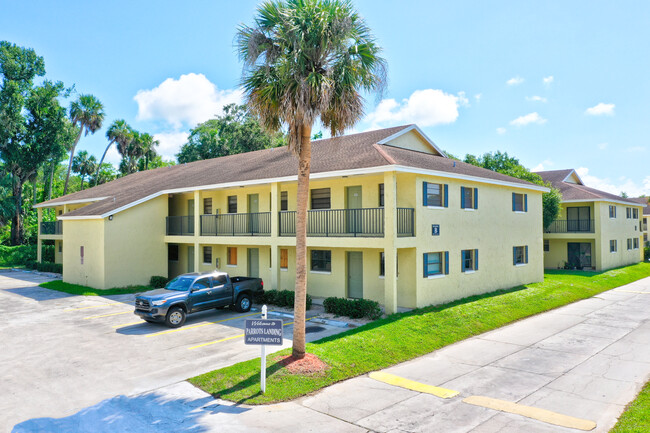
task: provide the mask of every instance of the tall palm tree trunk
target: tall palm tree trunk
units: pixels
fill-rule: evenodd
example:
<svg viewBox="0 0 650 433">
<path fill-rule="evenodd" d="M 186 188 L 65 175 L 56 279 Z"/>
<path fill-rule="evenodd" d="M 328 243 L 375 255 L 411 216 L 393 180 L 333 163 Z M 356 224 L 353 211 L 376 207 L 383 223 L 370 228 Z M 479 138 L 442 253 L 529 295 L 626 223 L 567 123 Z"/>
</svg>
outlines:
<svg viewBox="0 0 650 433">
<path fill-rule="evenodd" d="M 83 129 L 83 127 L 81 127 L 73 145 L 70 153 L 70 157 L 66 179 L 64 187 L 63 195 L 65 196 L 67 194 L 67 190 L 70 176 L 73 159 L 76 147 L 81 136 Z"/>
<path fill-rule="evenodd" d="M 14 204 L 14 214 L 12 217 L 10 240 L 12 246 L 21 245 L 24 239 L 24 234 L 22 212 L 22 201 L 23 179 L 15 175 L 12 178 L 12 188 Z"/>
<path fill-rule="evenodd" d="M 52 197 L 53 183 L 53 179 L 54 173 L 56 166 L 56 162 L 53 161 L 51 165 L 50 175 L 49 178 L 48 195 L 48 199 L 49 201 Z"/>
<path fill-rule="evenodd" d="M 296 269 L 294 315 L 294 328 L 292 356 L 296 359 L 304 358 L 306 349 L 305 332 L 306 301 L 307 265 L 306 231 L 307 225 L 307 211 L 309 196 L 309 185 L 311 154 L 311 125 L 302 125 L 301 130 L 299 160 L 299 166 L 297 184 L 296 238 Z"/>
<path fill-rule="evenodd" d="M 99 174 L 101 167 L 102 164 L 104 160 L 108 150 L 112 144 L 113 143 L 109 143 L 104 152 L 97 167 L 95 179 L 95 186 L 97 186 L 99 178 Z"/>
</svg>

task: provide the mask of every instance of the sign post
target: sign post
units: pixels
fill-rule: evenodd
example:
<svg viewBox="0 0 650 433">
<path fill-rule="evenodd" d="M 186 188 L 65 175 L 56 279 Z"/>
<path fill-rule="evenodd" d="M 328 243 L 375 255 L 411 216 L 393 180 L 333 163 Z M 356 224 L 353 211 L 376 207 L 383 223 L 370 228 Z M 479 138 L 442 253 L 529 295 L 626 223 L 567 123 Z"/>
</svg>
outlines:
<svg viewBox="0 0 650 433">
<path fill-rule="evenodd" d="M 262 306 L 262 319 L 247 319 L 245 322 L 245 344 L 250 345 L 261 345 L 261 378 L 260 376 L 261 391 L 264 395 L 266 388 L 266 345 L 283 345 L 283 321 L 280 319 L 267 319 L 267 305 Z"/>
</svg>

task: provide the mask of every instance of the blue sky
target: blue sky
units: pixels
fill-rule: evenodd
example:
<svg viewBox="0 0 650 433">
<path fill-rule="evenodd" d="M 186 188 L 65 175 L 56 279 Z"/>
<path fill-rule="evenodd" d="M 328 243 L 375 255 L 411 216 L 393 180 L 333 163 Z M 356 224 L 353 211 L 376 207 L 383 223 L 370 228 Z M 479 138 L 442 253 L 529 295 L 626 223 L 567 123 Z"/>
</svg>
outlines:
<svg viewBox="0 0 650 433">
<path fill-rule="evenodd" d="M 407 1 L 361 0 L 353 2 L 377 37 L 389 65 L 389 82 L 382 101 L 367 100 L 366 117 L 354 129 L 358 131 L 415 122 L 442 148 L 458 156 L 501 150 L 517 157 L 529 168 L 557 169 L 576 168 L 587 185 L 617 193 L 624 191 L 631 195 L 650 194 L 650 58 L 647 47 L 650 40 L 650 1 L 559 1 Z M 138 130 L 154 133 L 161 143 L 160 152 L 168 157 L 176 153 L 191 127 L 218 114 L 222 104 L 242 100 L 238 87 L 241 70 L 232 42 L 239 23 L 251 23 L 258 1 L 112 1 L 108 2 L 0 0 L 0 39 L 33 48 L 45 58 L 47 77 L 75 85 L 78 92 L 95 94 L 105 105 L 106 126 L 93 136 L 83 137 L 78 147 L 100 156 L 106 144 L 105 129 L 114 119 L 123 118 Z M 107 157 L 112 163 L 119 160 L 114 148 Z"/>
</svg>

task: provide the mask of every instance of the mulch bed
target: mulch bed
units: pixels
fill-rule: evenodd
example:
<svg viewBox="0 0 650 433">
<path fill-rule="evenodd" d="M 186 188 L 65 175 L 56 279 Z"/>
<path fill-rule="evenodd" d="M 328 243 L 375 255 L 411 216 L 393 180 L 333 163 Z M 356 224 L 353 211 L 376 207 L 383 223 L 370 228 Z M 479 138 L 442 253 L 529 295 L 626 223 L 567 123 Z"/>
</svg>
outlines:
<svg viewBox="0 0 650 433">
<path fill-rule="evenodd" d="M 275 359 L 278 363 L 287 369 L 291 374 L 308 375 L 312 375 L 324 372 L 330 368 L 326 363 L 321 360 L 315 355 L 308 353 L 306 353 L 304 358 L 300 359 L 294 359 L 292 355 L 283 356 Z"/>
</svg>

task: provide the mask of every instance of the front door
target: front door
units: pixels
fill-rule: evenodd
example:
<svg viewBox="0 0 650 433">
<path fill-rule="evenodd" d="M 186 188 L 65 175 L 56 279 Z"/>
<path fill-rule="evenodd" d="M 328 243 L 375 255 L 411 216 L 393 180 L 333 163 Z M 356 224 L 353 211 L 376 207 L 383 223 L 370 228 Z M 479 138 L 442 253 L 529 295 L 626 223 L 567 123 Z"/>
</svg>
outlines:
<svg viewBox="0 0 650 433">
<path fill-rule="evenodd" d="M 248 277 L 259 277 L 259 248 L 248 248 Z"/>
<path fill-rule="evenodd" d="M 188 233 L 193 234 L 194 232 L 194 199 L 190 199 L 189 201 L 188 199 L 188 205 L 187 214 L 188 216 L 187 220 Z"/>
<path fill-rule="evenodd" d="M 360 299 L 363 298 L 363 263 L 362 252 L 347 252 L 347 283 L 348 297 Z"/>
<path fill-rule="evenodd" d="M 194 246 L 188 246 L 187 249 L 188 259 L 187 261 L 188 265 L 187 272 L 195 272 L 194 265 Z"/>
<path fill-rule="evenodd" d="M 259 194 L 248 194 L 248 206 L 249 230 L 251 234 L 259 233 Z"/>
<path fill-rule="evenodd" d="M 567 260 L 570 266 L 577 269 L 581 269 L 592 266 L 591 255 L 591 243 L 575 243 L 569 242 L 567 247 L 568 249 L 567 254 L 568 260 Z"/>
<path fill-rule="evenodd" d="M 356 234 L 361 232 L 362 226 L 362 191 L 361 186 L 351 186 L 346 188 L 346 209 L 347 216 L 346 220 L 347 228 L 347 232 Z"/>
</svg>

